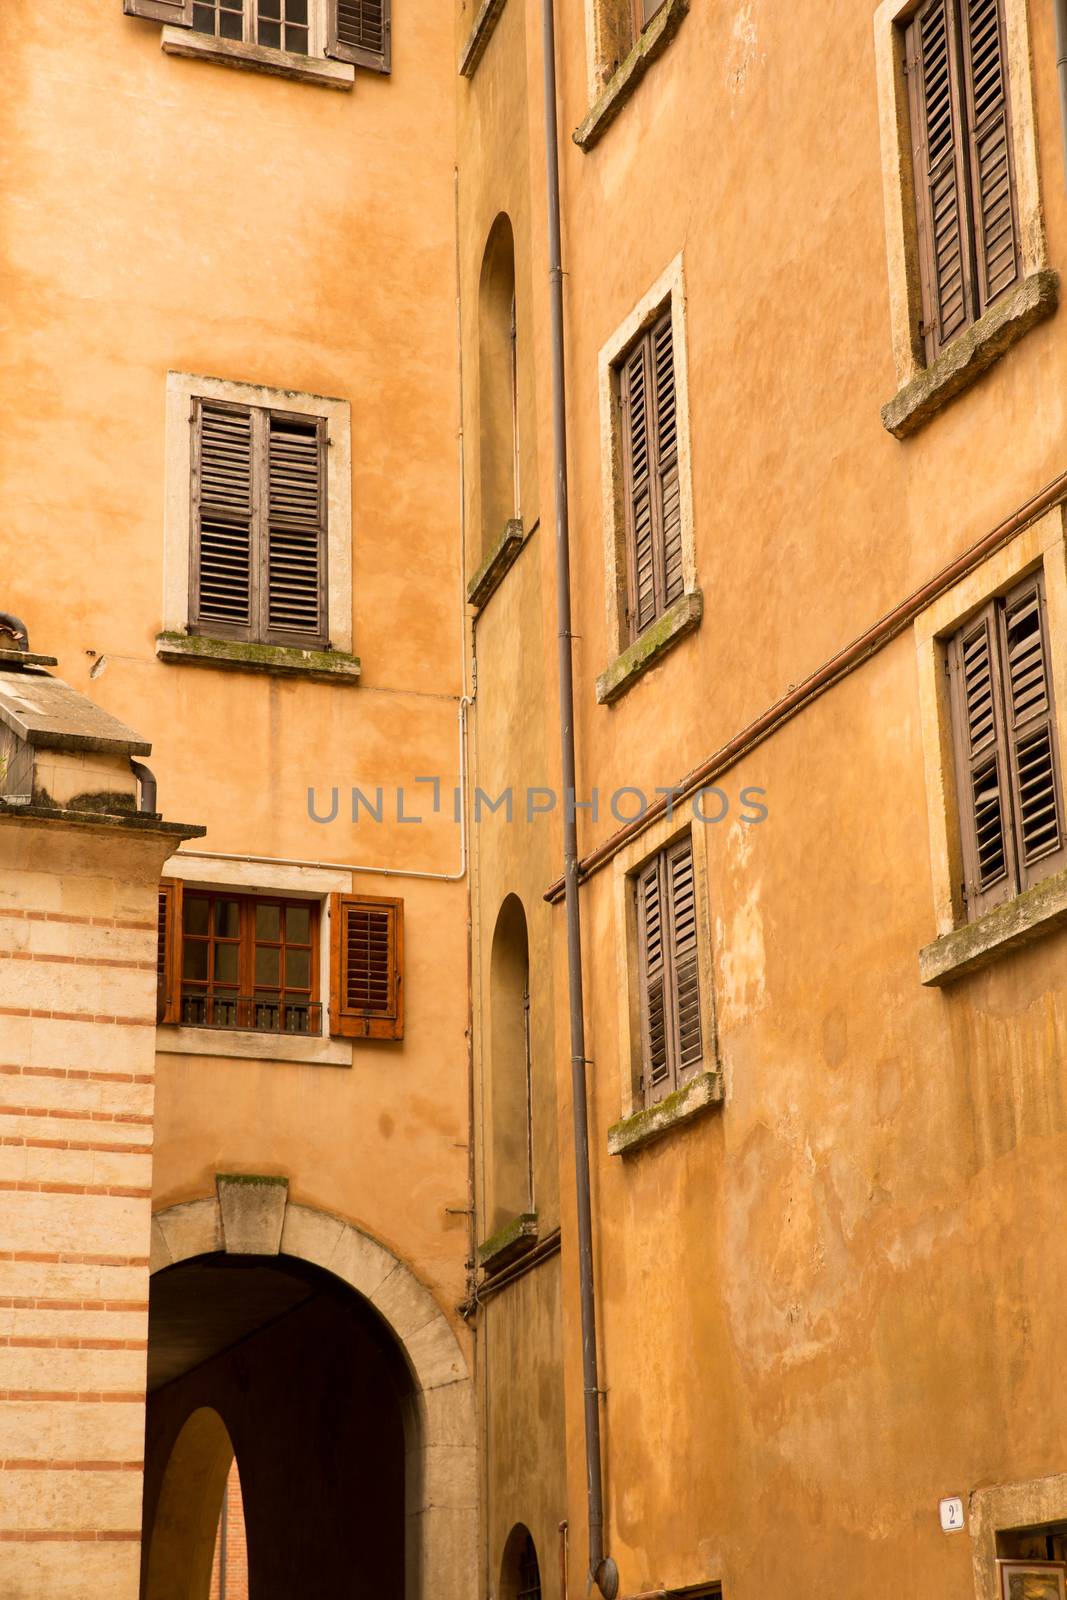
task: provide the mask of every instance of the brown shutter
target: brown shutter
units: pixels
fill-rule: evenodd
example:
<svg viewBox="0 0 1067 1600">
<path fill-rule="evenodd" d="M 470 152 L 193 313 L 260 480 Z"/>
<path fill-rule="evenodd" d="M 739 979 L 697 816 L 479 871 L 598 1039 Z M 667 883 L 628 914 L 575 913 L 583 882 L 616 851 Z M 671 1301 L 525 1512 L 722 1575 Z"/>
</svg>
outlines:
<svg viewBox="0 0 1067 1600">
<path fill-rule="evenodd" d="M 125 14 L 182 26 L 192 26 L 192 0 L 123 0 L 123 9 Z"/>
<path fill-rule="evenodd" d="M 636 883 L 637 925 L 640 980 L 643 1071 L 642 1086 L 645 1103 L 651 1105 L 664 1098 L 674 1087 L 668 1039 L 669 1029 L 669 1008 L 663 858 L 658 856 L 639 873 Z"/>
<path fill-rule="evenodd" d="M 255 613 L 253 539 L 253 415 L 249 408 L 199 400 L 194 401 L 193 495 L 194 513 L 191 611 L 193 623 L 202 630 L 229 637 L 248 638 L 254 635 Z"/>
<path fill-rule="evenodd" d="M 969 154 L 974 217 L 977 294 L 976 314 L 980 315 L 995 298 L 1018 279 L 1020 268 L 1007 84 L 1005 34 L 1001 0 L 960 0 L 967 110 Z"/>
<path fill-rule="evenodd" d="M 665 853 L 665 871 L 669 911 L 672 1023 L 676 1081 L 680 1083 L 699 1069 L 703 1055 L 697 932 L 697 914 L 692 843 L 688 837 Z"/>
<path fill-rule="evenodd" d="M 157 1005 L 156 1020 L 159 1025 L 177 1023 L 180 1019 L 180 989 L 182 893 L 182 880 L 162 879 L 159 886 L 158 905 L 157 961 Z"/>
<path fill-rule="evenodd" d="M 1008 595 L 1001 606 L 1001 646 L 1004 665 L 1008 744 L 1020 889 L 1024 889 L 1062 868 L 1066 861 L 1058 749 L 1049 661 L 1043 573 L 1035 573 Z"/>
<path fill-rule="evenodd" d="M 328 0 L 327 56 L 385 73 L 391 71 L 391 0 Z"/>
<path fill-rule="evenodd" d="M 372 1039 L 403 1039 L 403 900 L 336 894 L 331 896 L 331 952 L 330 1031 L 333 1036 Z"/>
<path fill-rule="evenodd" d="M 925 0 L 906 31 L 906 65 L 909 87 L 923 310 L 923 333 L 928 361 L 973 319 L 973 292 L 970 242 L 971 232 L 965 176 L 960 81 L 960 51 L 954 0 Z"/>
<path fill-rule="evenodd" d="M 629 550 L 629 617 L 631 637 L 635 638 L 655 619 L 661 607 L 658 589 L 653 502 L 653 436 L 651 407 L 650 340 L 644 335 L 626 359 L 621 374 L 624 479 Z"/>
<path fill-rule="evenodd" d="M 1010 774 L 1002 695 L 1002 667 L 995 605 L 989 604 L 953 638 L 949 651 L 949 668 L 954 697 L 954 731 L 967 906 L 971 919 L 1016 893 L 1015 853 L 1009 799 Z"/>
<path fill-rule="evenodd" d="M 654 393 L 656 474 L 659 489 L 655 497 L 659 522 L 657 542 L 661 561 L 660 584 L 663 610 L 683 596 L 682 531 L 678 445 L 677 405 L 672 318 L 670 308 L 651 331 L 650 340 Z"/>
<path fill-rule="evenodd" d="M 268 419 L 267 454 L 267 522 L 264 636 L 269 642 L 318 645 L 326 644 L 326 554 L 325 425 L 323 420 L 271 412 Z"/>
</svg>

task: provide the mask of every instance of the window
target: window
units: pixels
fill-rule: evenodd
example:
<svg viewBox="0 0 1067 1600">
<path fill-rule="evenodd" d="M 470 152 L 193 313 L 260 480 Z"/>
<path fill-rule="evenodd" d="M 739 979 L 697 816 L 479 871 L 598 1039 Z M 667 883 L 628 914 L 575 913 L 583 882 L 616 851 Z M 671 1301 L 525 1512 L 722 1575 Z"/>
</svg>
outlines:
<svg viewBox="0 0 1067 1600">
<path fill-rule="evenodd" d="M 520 1522 L 512 1528 L 505 1545 L 501 1571 L 500 1592 L 501 1600 L 541 1600 L 541 1582 L 539 1564 L 534 1542 L 529 1530 Z"/>
<path fill-rule="evenodd" d="M 964 871 L 964 897 L 969 920 L 1063 868 L 1067 860 L 1064 837 L 1059 759 L 1049 655 L 1044 576 L 1039 570 L 978 612 L 948 643 L 947 662 L 952 692 L 952 712 Z"/>
<path fill-rule="evenodd" d="M 324 647 L 328 640 L 326 585 L 326 433 L 324 419 L 198 399 L 193 406 L 193 529 L 191 631 L 268 643 Z"/>
<path fill-rule="evenodd" d="M 676 389 L 672 317 L 670 307 L 636 341 L 619 368 L 628 577 L 627 620 L 632 641 L 685 593 L 683 562 Z"/>
<path fill-rule="evenodd" d="M 1003 0 L 925 0 L 906 28 L 905 54 L 909 93 L 923 309 L 922 336 L 929 361 L 1021 276 L 1009 102 Z"/>
<path fill-rule="evenodd" d="M 1060 1561 L 997 1561 L 998 1600 L 1064 1600 L 1067 1595 L 1067 1563 Z"/>
<path fill-rule="evenodd" d="M 157 967 L 159 1023 L 189 1027 L 322 1035 L 320 953 L 321 901 L 187 886 L 180 880 L 167 879 L 160 884 Z M 342 1037 L 399 1039 L 403 1036 L 402 981 L 402 901 L 336 894 L 330 896 L 330 1034 Z"/>
<path fill-rule="evenodd" d="M 697 907 L 692 840 L 688 836 L 658 853 L 635 877 L 642 1041 L 641 1090 L 646 1107 L 658 1103 L 700 1069 L 703 1057 Z"/>
<path fill-rule="evenodd" d="M 162 21 L 222 40 L 282 51 L 289 55 L 327 57 L 387 73 L 391 66 L 391 0 L 124 0 L 124 10 L 129 14 Z"/>
</svg>

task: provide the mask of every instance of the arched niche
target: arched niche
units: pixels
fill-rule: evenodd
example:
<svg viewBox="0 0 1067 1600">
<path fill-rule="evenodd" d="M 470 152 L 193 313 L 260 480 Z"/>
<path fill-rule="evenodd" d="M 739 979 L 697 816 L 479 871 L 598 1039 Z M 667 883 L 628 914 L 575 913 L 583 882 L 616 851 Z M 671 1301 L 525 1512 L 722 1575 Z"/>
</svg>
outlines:
<svg viewBox="0 0 1067 1600">
<path fill-rule="evenodd" d="M 509 217 L 502 212 L 492 226 L 484 253 L 479 288 L 479 451 L 481 502 L 481 545 L 483 557 L 495 548 L 504 534 L 508 522 L 521 516 L 519 428 L 519 388 L 514 235 Z"/>
<path fill-rule="evenodd" d="M 490 1111 L 491 1115 L 489 1191 L 490 1234 L 516 1215 L 534 1210 L 532 1099 L 532 1053 L 530 1019 L 530 975 L 528 930 L 524 908 L 518 897 L 511 894 L 503 901 L 494 932 L 490 968 Z"/>
</svg>

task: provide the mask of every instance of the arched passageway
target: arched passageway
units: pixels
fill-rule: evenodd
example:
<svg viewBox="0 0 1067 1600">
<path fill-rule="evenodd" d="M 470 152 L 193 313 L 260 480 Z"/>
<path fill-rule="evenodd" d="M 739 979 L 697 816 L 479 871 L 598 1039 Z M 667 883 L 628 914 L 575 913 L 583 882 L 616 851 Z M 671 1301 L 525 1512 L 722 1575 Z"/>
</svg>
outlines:
<svg viewBox="0 0 1067 1600">
<path fill-rule="evenodd" d="M 235 1454 L 243 1495 L 250 1599 L 413 1600 L 467 1596 L 474 1581 L 476 1504 L 471 1386 L 459 1344 L 435 1301 L 396 1258 L 340 1219 L 282 1203 L 272 1240 L 233 1236 L 229 1250 L 219 1203 L 204 1201 L 174 1208 L 155 1220 L 149 1339 L 149 1380 L 141 1600 L 208 1600 L 215 1535 L 227 1472 Z M 330 1270 L 308 1256 L 334 1260 Z"/>
</svg>

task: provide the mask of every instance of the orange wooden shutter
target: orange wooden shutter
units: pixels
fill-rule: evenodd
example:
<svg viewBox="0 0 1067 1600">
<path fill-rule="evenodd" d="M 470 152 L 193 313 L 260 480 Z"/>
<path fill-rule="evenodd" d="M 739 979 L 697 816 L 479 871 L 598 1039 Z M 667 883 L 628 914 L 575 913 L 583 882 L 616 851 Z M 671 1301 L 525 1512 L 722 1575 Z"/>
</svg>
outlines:
<svg viewBox="0 0 1067 1600">
<path fill-rule="evenodd" d="M 995 604 L 991 603 L 957 634 L 949 651 L 949 670 L 955 698 L 954 729 L 967 906 L 970 918 L 981 914 L 1016 893 L 1015 857 L 1010 802 L 1010 778 L 1003 703 L 1003 674 Z"/>
<path fill-rule="evenodd" d="M 157 1025 L 176 1023 L 180 1021 L 181 943 L 182 909 L 182 880 L 164 879 L 159 884 L 157 951 Z"/>
<path fill-rule="evenodd" d="M 1020 274 L 1016 205 L 1007 86 L 1005 35 L 1002 0 L 961 0 L 964 78 L 968 127 L 977 274 L 977 315 L 981 314 L 999 294 L 1012 285 Z"/>
<path fill-rule="evenodd" d="M 638 947 L 640 976 L 642 1031 L 642 1086 L 645 1105 L 656 1104 L 674 1088 L 670 1047 L 670 1008 L 668 982 L 668 939 L 664 904 L 662 858 L 658 856 L 639 873 L 636 884 Z"/>
<path fill-rule="evenodd" d="M 403 900 L 376 897 L 335 894 L 331 896 L 331 928 L 330 1033 L 335 1036 L 370 1039 L 402 1039 L 403 1033 Z"/>
</svg>

